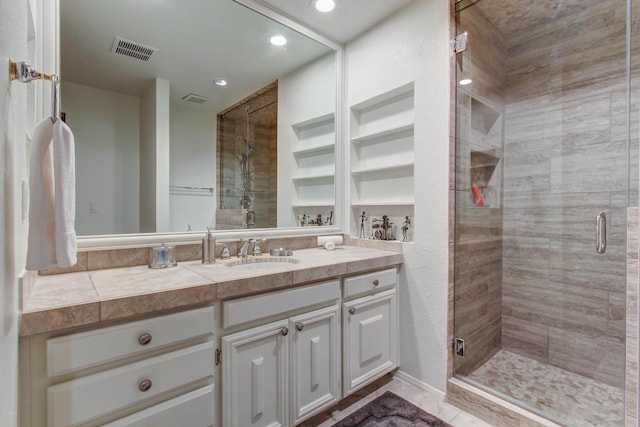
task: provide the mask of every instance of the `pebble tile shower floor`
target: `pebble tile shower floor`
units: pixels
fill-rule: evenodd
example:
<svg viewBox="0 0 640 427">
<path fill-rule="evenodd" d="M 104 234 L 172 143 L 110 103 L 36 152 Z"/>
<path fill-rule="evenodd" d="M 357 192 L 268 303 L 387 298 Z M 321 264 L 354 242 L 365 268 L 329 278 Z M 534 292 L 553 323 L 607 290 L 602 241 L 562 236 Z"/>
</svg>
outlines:
<svg viewBox="0 0 640 427">
<path fill-rule="evenodd" d="M 570 426 L 579 426 L 618 427 L 624 425 L 624 390 L 603 383 L 502 349 L 487 362 L 467 377 L 472 384 L 499 393 L 501 397 L 521 402 L 542 415 L 552 418 Z"/>
</svg>

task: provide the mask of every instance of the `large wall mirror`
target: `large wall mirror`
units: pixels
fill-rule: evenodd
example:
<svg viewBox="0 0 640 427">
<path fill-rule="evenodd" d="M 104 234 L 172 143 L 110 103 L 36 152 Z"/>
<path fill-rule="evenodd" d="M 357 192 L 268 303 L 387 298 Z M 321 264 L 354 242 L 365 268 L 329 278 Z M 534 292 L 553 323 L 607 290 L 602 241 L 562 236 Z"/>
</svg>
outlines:
<svg viewBox="0 0 640 427">
<path fill-rule="evenodd" d="M 121 0 L 60 0 L 60 65 L 62 81 L 62 111 L 76 138 L 76 228 L 79 236 L 134 235 L 141 233 L 196 233 L 209 227 L 220 230 L 246 230 L 303 229 L 335 226 L 336 189 L 335 162 L 338 46 L 310 37 L 311 31 L 297 31 L 232 0 L 135 1 Z M 288 39 L 285 46 L 274 46 L 269 39 L 278 34 Z"/>
</svg>

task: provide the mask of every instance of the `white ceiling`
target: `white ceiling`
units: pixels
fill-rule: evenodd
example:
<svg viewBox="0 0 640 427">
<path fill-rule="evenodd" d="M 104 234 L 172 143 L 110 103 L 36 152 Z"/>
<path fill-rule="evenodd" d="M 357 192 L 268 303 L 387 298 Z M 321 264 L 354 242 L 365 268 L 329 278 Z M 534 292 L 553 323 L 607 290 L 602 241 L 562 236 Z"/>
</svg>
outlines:
<svg viewBox="0 0 640 427">
<path fill-rule="evenodd" d="M 203 105 L 187 104 L 194 108 L 205 108 L 218 112 L 235 103 L 287 73 L 332 51 L 326 47 L 231 0 L 60 0 L 61 40 L 61 80 L 68 81 L 139 96 L 146 90 L 154 77 L 170 80 L 172 102 L 186 103 L 180 99 L 191 92 L 210 99 Z M 351 39 L 413 0 L 338 0 L 338 6 L 331 14 L 321 15 L 311 7 L 311 0 L 261 0 L 299 22 L 303 23 L 333 40 L 343 43 Z M 111 47 L 116 36 L 159 49 L 147 62 L 111 53 Z M 268 36 L 277 33 L 285 34 L 291 42 L 284 48 L 275 48 L 267 43 Z M 230 84 L 222 89 L 210 81 L 216 78 L 226 78 Z"/>
<path fill-rule="evenodd" d="M 344 44 L 366 31 L 414 0 L 336 0 L 336 8 L 330 13 L 319 13 L 312 6 L 312 0 L 261 0 L 265 3 L 333 40 Z"/>
</svg>

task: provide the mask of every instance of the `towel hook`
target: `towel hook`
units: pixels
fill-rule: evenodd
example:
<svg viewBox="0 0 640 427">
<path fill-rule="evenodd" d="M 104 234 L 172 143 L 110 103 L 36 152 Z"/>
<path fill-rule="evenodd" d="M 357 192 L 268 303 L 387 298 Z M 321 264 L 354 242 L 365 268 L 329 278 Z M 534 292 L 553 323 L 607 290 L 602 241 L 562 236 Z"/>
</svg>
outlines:
<svg viewBox="0 0 640 427">
<path fill-rule="evenodd" d="M 59 117 L 59 85 L 60 81 L 59 76 L 52 74 L 51 75 L 43 73 L 37 71 L 25 61 L 16 62 L 9 58 L 9 75 L 11 81 L 17 80 L 23 83 L 27 83 L 36 80 L 47 80 L 51 82 L 52 121 L 55 122 Z"/>
</svg>

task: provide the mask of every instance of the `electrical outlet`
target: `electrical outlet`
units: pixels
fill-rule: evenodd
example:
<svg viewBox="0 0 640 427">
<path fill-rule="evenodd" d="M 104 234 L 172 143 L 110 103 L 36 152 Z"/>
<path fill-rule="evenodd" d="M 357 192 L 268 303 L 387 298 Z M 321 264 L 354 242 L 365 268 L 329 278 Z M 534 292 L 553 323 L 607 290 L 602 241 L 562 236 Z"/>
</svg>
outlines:
<svg viewBox="0 0 640 427">
<path fill-rule="evenodd" d="M 98 207 L 97 202 L 91 201 L 90 204 L 90 208 L 89 212 L 93 214 L 98 213 Z"/>
</svg>

